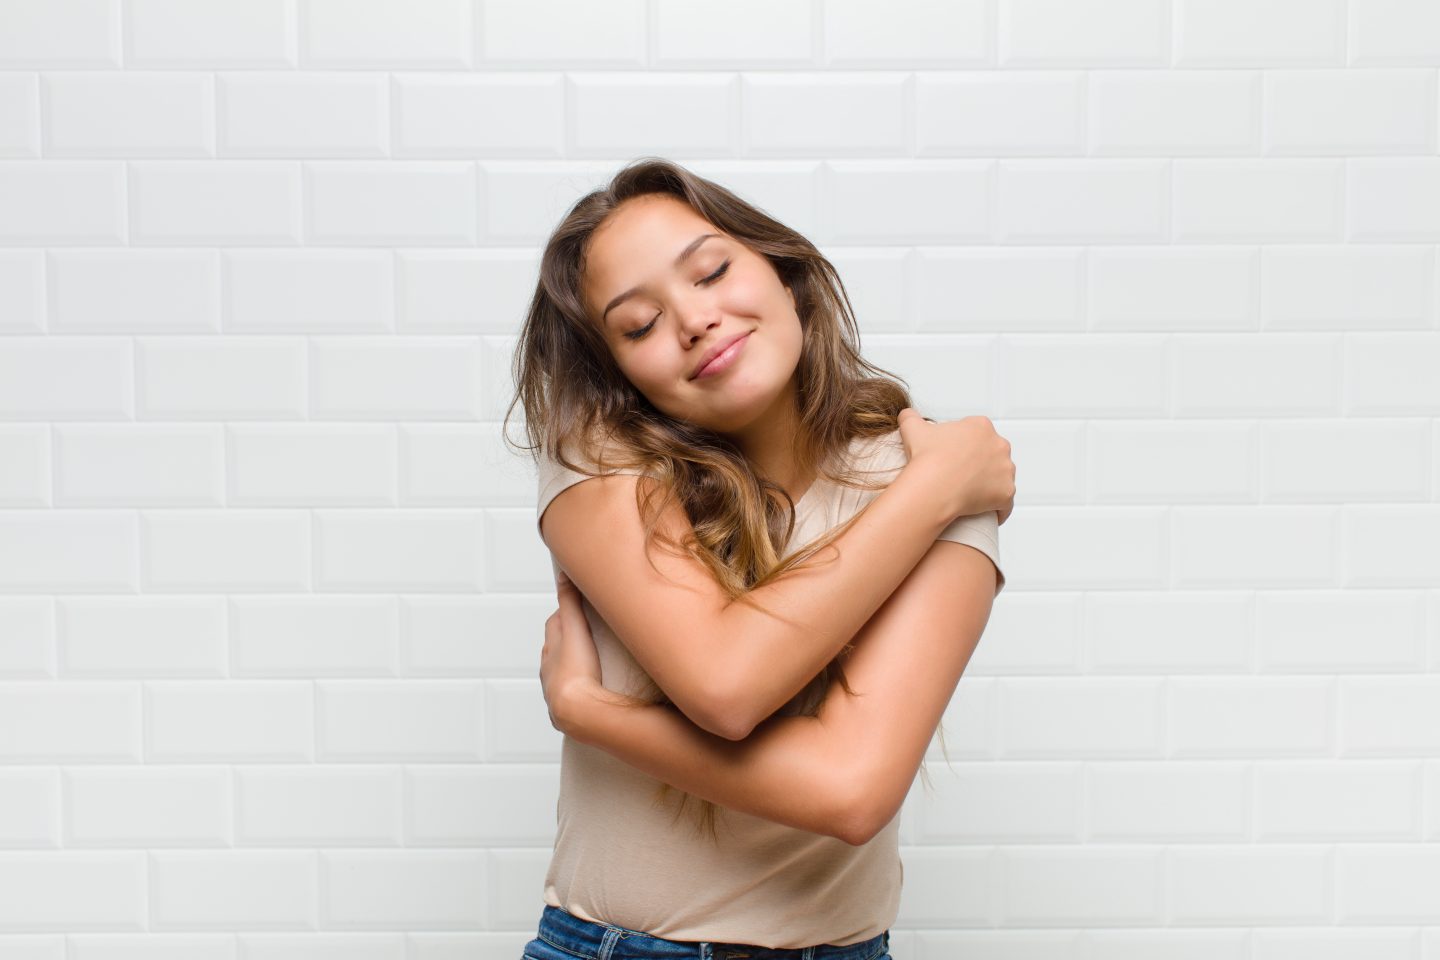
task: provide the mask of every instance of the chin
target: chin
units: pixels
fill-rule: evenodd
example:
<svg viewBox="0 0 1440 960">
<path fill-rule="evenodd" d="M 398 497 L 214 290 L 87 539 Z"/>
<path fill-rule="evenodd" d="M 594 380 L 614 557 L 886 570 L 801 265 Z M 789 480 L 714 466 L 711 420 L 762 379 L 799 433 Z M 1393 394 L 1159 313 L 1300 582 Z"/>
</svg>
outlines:
<svg viewBox="0 0 1440 960">
<path fill-rule="evenodd" d="M 733 433 L 741 431 L 771 415 L 776 403 L 780 397 L 780 392 L 776 391 L 762 396 L 748 397 L 732 405 L 728 405 L 723 409 L 709 411 L 703 425 L 719 433 Z"/>
</svg>

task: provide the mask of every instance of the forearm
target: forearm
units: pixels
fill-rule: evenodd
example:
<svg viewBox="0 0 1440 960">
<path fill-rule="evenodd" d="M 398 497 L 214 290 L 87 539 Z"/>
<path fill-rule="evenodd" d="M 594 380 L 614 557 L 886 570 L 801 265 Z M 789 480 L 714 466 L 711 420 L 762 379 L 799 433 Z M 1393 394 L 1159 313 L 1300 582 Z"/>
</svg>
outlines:
<svg viewBox="0 0 1440 960">
<path fill-rule="evenodd" d="M 941 540 L 857 638 L 855 648 L 844 664 L 853 697 L 834 684 L 817 714 L 828 735 L 850 752 L 857 782 L 865 787 L 855 802 L 851 817 L 863 824 L 862 838 L 882 828 L 900 809 L 936 730 L 991 616 L 996 582 L 996 567 L 978 548 Z"/>
<path fill-rule="evenodd" d="M 907 576 L 954 517 L 943 514 L 935 478 L 916 471 L 924 468 L 907 464 L 818 559 L 818 565 L 792 573 L 752 591 L 725 607 L 710 633 L 717 638 L 714 683 L 729 701 L 731 720 L 730 738 L 739 740 L 798 693 L 854 637 Z M 764 609 L 749 606 L 746 597 Z"/>
<path fill-rule="evenodd" d="M 847 763 L 852 756 L 838 750 L 835 736 L 813 716 L 773 717 L 761 724 L 749 738 L 735 742 L 702 730 L 670 705 L 632 703 L 597 685 L 573 691 L 555 713 L 564 732 L 572 738 L 606 752 L 646 774 L 696 796 L 728 808 L 807 831 L 849 840 L 861 826 L 843 789 L 851 784 Z"/>
</svg>

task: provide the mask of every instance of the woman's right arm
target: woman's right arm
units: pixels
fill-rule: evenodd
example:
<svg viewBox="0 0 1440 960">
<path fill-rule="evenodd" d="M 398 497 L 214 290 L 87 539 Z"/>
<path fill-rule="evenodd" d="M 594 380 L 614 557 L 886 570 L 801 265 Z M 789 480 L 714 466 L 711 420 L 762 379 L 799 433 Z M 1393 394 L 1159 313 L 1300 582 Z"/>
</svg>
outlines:
<svg viewBox="0 0 1440 960">
<path fill-rule="evenodd" d="M 645 535 L 635 505 L 635 475 L 606 476 L 575 484 L 556 497 L 542 519 L 545 540 L 564 571 L 679 710 L 705 731 L 740 741 L 801 689 L 857 634 L 931 548 L 940 532 L 960 514 L 955 505 L 969 503 L 963 482 L 978 458 L 994 462 L 995 450 L 976 424 L 925 424 L 913 410 L 901 428 L 929 438 L 928 456 L 913 457 L 834 543 L 835 559 L 785 576 L 747 594 L 778 617 L 727 597 L 704 566 L 692 558 L 654 550 L 654 569 L 645 553 Z M 673 504 L 661 516 L 662 532 L 680 540 L 691 528 L 682 508 Z M 1009 446 L 982 417 L 980 421 L 1008 455 Z"/>
</svg>

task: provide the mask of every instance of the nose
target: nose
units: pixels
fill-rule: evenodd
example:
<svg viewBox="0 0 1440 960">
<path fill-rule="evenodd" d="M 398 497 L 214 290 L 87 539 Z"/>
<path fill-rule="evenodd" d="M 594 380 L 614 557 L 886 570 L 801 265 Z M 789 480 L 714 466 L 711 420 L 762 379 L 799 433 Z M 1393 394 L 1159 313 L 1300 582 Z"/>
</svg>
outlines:
<svg viewBox="0 0 1440 960">
<path fill-rule="evenodd" d="M 692 297 L 676 305 L 678 324 L 683 333 L 692 343 L 702 339 L 706 331 L 720 322 L 720 310 L 700 297 Z"/>
</svg>

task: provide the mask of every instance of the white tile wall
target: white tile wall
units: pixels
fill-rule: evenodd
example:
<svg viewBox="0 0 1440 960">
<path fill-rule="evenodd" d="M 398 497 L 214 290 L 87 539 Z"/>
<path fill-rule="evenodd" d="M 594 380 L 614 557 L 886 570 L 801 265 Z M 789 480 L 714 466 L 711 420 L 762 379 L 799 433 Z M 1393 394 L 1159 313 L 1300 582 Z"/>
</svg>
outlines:
<svg viewBox="0 0 1440 960">
<path fill-rule="evenodd" d="M 1440 960 L 1440 6 L 1431 0 L 737 0 L 717 7 L 665 0 L 0 0 L 0 956 L 7 960 L 501 960 L 533 936 L 552 836 L 559 753 L 536 678 L 542 623 L 554 606 L 533 514 L 533 472 L 500 444 L 510 357 L 544 237 L 570 202 L 633 155 L 664 154 L 730 186 L 812 238 L 842 268 L 872 360 L 908 378 L 919 406 L 937 417 L 989 414 L 1014 445 L 1021 504 L 1003 532 L 1009 586 L 945 718 L 947 762 L 937 739 L 901 816 L 906 881 L 891 954 L 921 960 Z"/>
</svg>

